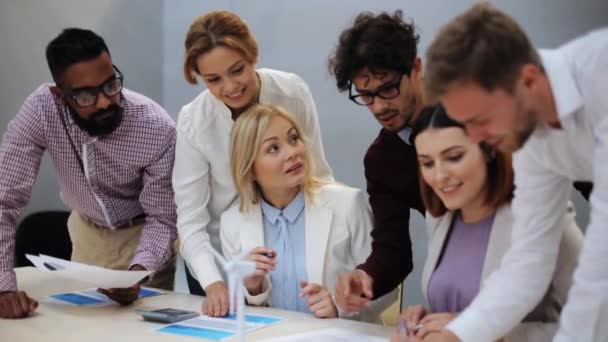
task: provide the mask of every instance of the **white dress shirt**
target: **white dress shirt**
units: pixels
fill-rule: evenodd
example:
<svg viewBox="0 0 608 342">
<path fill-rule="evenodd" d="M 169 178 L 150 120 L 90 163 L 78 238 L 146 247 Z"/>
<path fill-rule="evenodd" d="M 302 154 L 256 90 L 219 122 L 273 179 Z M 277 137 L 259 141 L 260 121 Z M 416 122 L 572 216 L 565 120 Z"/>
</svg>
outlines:
<svg viewBox="0 0 608 342">
<path fill-rule="evenodd" d="M 538 303 L 548 287 L 556 262 L 560 236 L 565 225 L 560 222 L 567 205 L 574 180 L 593 181 L 594 189 L 591 195 L 591 215 L 577 269 L 574 275 L 574 283 L 563 311 L 555 341 L 605 341 L 608 336 L 608 248 L 608 113 L 608 28 L 590 33 L 555 50 L 540 50 L 541 58 L 550 82 L 562 129 L 539 127 L 522 149 L 514 154 L 516 192 L 512 205 L 514 218 L 512 246 L 505 256 L 499 269 L 489 277 L 480 293 L 467 309 L 447 326 L 463 341 L 490 341 L 499 338 L 516 325 Z"/>
<path fill-rule="evenodd" d="M 181 252 L 193 274 L 204 288 L 222 278 L 212 256 L 204 247 L 209 239 L 216 250 L 221 251 L 221 245 L 219 236 L 220 216 L 236 198 L 236 192 L 231 175 L 229 155 L 229 147 L 230 133 L 233 123 L 229 108 L 206 89 L 190 103 L 184 106 L 180 112 L 177 124 L 177 137 L 173 184 L 178 217 L 177 221 L 178 231 L 181 242 Z M 318 119 L 315 105 L 308 86 L 301 78 L 294 74 L 268 69 L 260 69 L 256 71 L 261 79 L 260 103 L 278 105 L 295 115 L 309 142 L 308 148 L 315 166 L 314 174 L 323 178 L 332 179 L 331 170 L 324 156 Z"/>
</svg>

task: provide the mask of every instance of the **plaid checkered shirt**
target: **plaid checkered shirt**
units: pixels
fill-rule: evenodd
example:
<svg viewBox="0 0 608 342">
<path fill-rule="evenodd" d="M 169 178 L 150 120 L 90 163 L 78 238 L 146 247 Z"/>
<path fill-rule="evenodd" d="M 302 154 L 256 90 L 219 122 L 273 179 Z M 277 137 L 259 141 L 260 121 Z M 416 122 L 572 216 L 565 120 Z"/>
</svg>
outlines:
<svg viewBox="0 0 608 342">
<path fill-rule="evenodd" d="M 67 206 L 100 227 L 110 229 L 128 224 L 135 217 L 145 213 L 146 220 L 140 241 L 131 264 L 139 264 L 151 270 L 156 270 L 171 257 L 173 243 L 177 237 L 176 224 L 176 210 L 171 182 L 176 136 L 174 122 L 164 109 L 149 98 L 123 88 L 121 104 L 124 110 L 121 124 L 112 134 L 102 137 L 91 137 L 74 123 L 65 105 L 61 105 L 50 92 L 50 84 L 44 84 L 29 96 L 15 118 L 9 123 L 0 148 L 0 291 L 15 290 L 17 286 L 13 268 L 16 224 L 17 219 L 29 200 L 44 151 L 48 152 L 57 170 L 61 198 Z M 68 132 L 73 142 L 73 148 L 68 137 Z"/>
</svg>

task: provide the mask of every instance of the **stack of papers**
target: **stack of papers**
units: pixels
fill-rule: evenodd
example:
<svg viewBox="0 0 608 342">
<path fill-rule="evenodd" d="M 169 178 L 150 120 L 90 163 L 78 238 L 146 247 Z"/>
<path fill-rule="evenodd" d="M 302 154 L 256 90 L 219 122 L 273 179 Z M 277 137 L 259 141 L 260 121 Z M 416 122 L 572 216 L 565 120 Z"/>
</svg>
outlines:
<svg viewBox="0 0 608 342">
<path fill-rule="evenodd" d="M 53 301 L 76 306 L 97 306 L 116 305 L 117 303 L 106 296 L 98 292 L 96 288 L 87 289 L 87 290 L 56 294 L 47 296 Z M 165 293 L 156 290 L 145 288 L 141 288 L 138 298 L 148 297 L 161 295 Z"/>
<path fill-rule="evenodd" d="M 38 269 L 48 272 L 52 272 L 56 275 L 66 278 L 90 283 L 99 288 L 125 288 L 130 287 L 137 283 L 152 273 L 154 271 L 139 271 L 113 270 L 104 268 L 65 260 L 44 255 L 37 256 L 26 254 L 26 256 Z"/>
<path fill-rule="evenodd" d="M 236 315 L 230 315 L 225 317 L 215 317 L 201 316 L 163 327 L 156 331 L 166 333 L 177 335 L 196 337 L 204 339 L 215 340 L 221 340 L 235 335 L 237 331 Z M 280 322 L 282 318 L 270 316 L 252 315 L 246 314 L 245 319 L 246 325 L 245 330 L 248 332 L 262 328 Z"/>
</svg>

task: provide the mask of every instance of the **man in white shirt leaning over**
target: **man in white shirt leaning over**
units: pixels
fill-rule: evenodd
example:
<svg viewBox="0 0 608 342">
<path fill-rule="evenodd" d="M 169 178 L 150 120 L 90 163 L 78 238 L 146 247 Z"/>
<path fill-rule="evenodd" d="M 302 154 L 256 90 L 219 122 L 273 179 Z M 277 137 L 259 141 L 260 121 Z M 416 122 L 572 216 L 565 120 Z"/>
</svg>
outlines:
<svg viewBox="0 0 608 342">
<path fill-rule="evenodd" d="M 511 248 L 505 256 L 499 269 L 487 280 L 478 296 L 465 311 L 446 325 L 431 331 L 425 340 L 448 341 L 489 341 L 499 339 L 522 319 L 541 299 L 547 288 L 556 263 L 557 251 L 561 234 L 559 220 L 566 208 L 573 180 L 593 181 L 590 221 L 571 290 L 562 315 L 555 341 L 606 341 L 608 337 L 608 254 L 608 105 L 608 29 L 597 30 L 553 50 L 535 50 L 518 24 L 510 17 L 487 4 L 478 4 L 443 27 L 427 52 L 426 93 L 432 100 L 439 100 L 452 118 L 464 124 L 472 140 L 485 142 L 504 151 L 513 151 L 516 189 L 513 204 L 514 223 Z"/>
</svg>

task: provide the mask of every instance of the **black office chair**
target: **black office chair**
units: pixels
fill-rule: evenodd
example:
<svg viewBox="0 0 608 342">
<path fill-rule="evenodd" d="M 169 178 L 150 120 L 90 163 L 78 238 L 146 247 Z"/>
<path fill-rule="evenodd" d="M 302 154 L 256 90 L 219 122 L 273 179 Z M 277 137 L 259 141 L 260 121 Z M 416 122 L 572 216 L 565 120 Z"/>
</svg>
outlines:
<svg viewBox="0 0 608 342">
<path fill-rule="evenodd" d="M 25 254 L 43 254 L 67 260 L 71 259 L 72 246 L 67 227 L 67 221 L 70 213 L 66 211 L 44 211 L 31 214 L 27 216 L 18 224 L 16 233 L 15 244 L 15 267 L 33 266 L 31 262 L 25 257 Z"/>
</svg>

